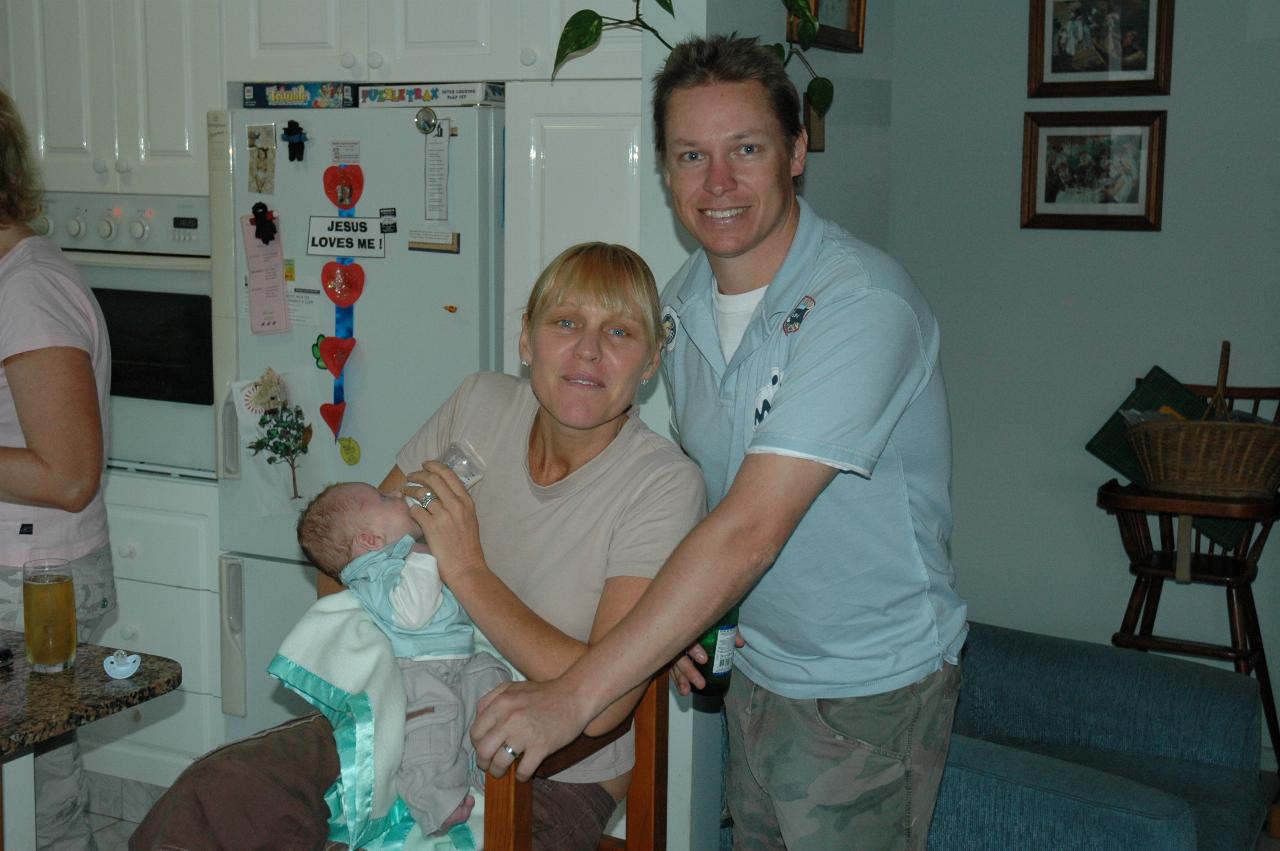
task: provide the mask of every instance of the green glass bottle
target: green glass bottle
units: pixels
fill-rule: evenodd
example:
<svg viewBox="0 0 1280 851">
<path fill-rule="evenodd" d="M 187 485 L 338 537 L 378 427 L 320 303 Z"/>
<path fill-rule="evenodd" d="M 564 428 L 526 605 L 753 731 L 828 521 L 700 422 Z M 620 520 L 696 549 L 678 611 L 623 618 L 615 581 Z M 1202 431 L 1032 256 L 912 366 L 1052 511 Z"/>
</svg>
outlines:
<svg viewBox="0 0 1280 851">
<path fill-rule="evenodd" d="M 720 698 L 727 692 L 729 686 L 738 627 L 739 608 L 736 604 L 723 616 L 698 640 L 707 655 L 707 662 L 697 665 L 698 672 L 706 682 L 702 689 L 693 689 L 695 693 L 705 697 Z"/>
</svg>

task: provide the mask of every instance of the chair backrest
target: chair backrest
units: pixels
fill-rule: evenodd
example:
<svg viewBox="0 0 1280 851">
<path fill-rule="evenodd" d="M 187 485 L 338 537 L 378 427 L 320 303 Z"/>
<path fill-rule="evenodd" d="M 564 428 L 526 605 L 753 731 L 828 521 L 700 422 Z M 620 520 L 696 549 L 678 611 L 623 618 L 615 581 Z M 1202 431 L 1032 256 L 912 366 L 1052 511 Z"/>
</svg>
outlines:
<svg viewBox="0 0 1280 851">
<path fill-rule="evenodd" d="M 598 847 L 603 851 L 665 851 L 668 723 L 668 673 L 665 668 L 653 677 L 631 717 L 610 732 L 598 737 L 582 736 L 543 762 L 537 774 L 544 777 L 558 773 L 634 727 L 635 762 L 626 803 L 626 841 L 605 836 Z M 485 851 L 532 851 L 532 785 L 516 781 L 514 771 L 509 771 L 502 779 L 486 775 L 485 800 Z M 323 574 L 318 574 L 317 593 L 322 596 L 343 590 L 343 585 Z"/>
<path fill-rule="evenodd" d="M 665 850 L 668 718 L 668 672 L 664 669 L 651 680 L 631 719 L 601 737 L 582 736 L 543 762 L 536 774 L 543 777 L 555 774 L 622 734 L 630 726 L 634 727 L 635 763 L 626 802 L 626 839 L 604 836 L 598 847 L 602 851 L 660 851 Z M 485 800 L 485 851 L 529 851 L 532 847 L 532 784 L 517 781 L 512 770 L 500 778 L 486 775 Z"/>
<path fill-rule="evenodd" d="M 1280 387 L 1263 387 L 1225 386 L 1223 395 L 1228 407 L 1244 411 L 1274 423 L 1280 423 Z M 1216 394 L 1215 385 L 1187 384 L 1189 390 L 1208 401 Z"/>
</svg>

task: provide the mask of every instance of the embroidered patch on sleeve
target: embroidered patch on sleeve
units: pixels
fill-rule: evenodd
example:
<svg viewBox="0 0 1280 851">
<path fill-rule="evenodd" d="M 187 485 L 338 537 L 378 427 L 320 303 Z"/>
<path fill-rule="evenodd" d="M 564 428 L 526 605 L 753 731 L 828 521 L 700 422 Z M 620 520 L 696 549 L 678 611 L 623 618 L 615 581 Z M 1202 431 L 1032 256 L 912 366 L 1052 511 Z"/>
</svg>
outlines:
<svg viewBox="0 0 1280 851">
<path fill-rule="evenodd" d="M 782 327 L 784 334 L 789 335 L 797 331 L 804 320 L 816 304 L 815 300 L 811 296 L 805 295 L 784 320 Z"/>
<path fill-rule="evenodd" d="M 663 308 L 662 320 L 661 320 L 664 336 L 663 346 L 665 351 L 669 352 L 673 349 L 675 340 L 679 327 L 679 322 L 677 314 L 670 308 Z"/>
</svg>

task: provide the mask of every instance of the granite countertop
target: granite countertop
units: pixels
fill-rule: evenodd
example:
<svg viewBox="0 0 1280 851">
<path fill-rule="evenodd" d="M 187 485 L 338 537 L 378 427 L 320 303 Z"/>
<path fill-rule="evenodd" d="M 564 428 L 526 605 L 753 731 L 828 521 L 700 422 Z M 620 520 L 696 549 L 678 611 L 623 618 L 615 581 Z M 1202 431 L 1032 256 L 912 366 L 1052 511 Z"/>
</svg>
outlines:
<svg viewBox="0 0 1280 851">
<path fill-rule="evenodd" d="M 14 652 L 13 662 L 0 668 L 0 761 L 17 756 L 35 745 L 70 731 L 80 726 L 167 693 L 181 685 L 182 673 L 180 663 L 164 657 L 142 654 L 140 669 L 127 679 L 117 680 L 106 675 L 102 661 L 116 649 L 85 643 L 78 644 L 75 663 L 70 670 L 55 674 L 32 673 L 26 660 L 22 633 L 0 629 L 0 643 Z"/>
</svg>

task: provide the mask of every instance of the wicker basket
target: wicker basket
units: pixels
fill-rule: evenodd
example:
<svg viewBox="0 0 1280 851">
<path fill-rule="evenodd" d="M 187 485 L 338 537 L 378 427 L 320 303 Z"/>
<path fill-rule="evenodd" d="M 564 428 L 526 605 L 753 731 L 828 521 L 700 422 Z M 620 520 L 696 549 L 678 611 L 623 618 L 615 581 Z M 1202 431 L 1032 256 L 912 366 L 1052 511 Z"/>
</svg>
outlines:
<svg viewBox="0 0 1280 851">
<path fill-rule="evenodd" d="M 1223 397 L 1230 345 L 1224 340 L 1220 362 L 1217 389 L 1204 419 L 1199 421 L 1157 421 L 1138 424 L 1128 429 L 1127 436 L 1150 489 L 1184 495 L 1241 498 L 1267 498 L 1273 496 L 1280 485 L 1280 426 L 1270 424 L 1226 421 L 1229 414 Z"/>
</svg>

